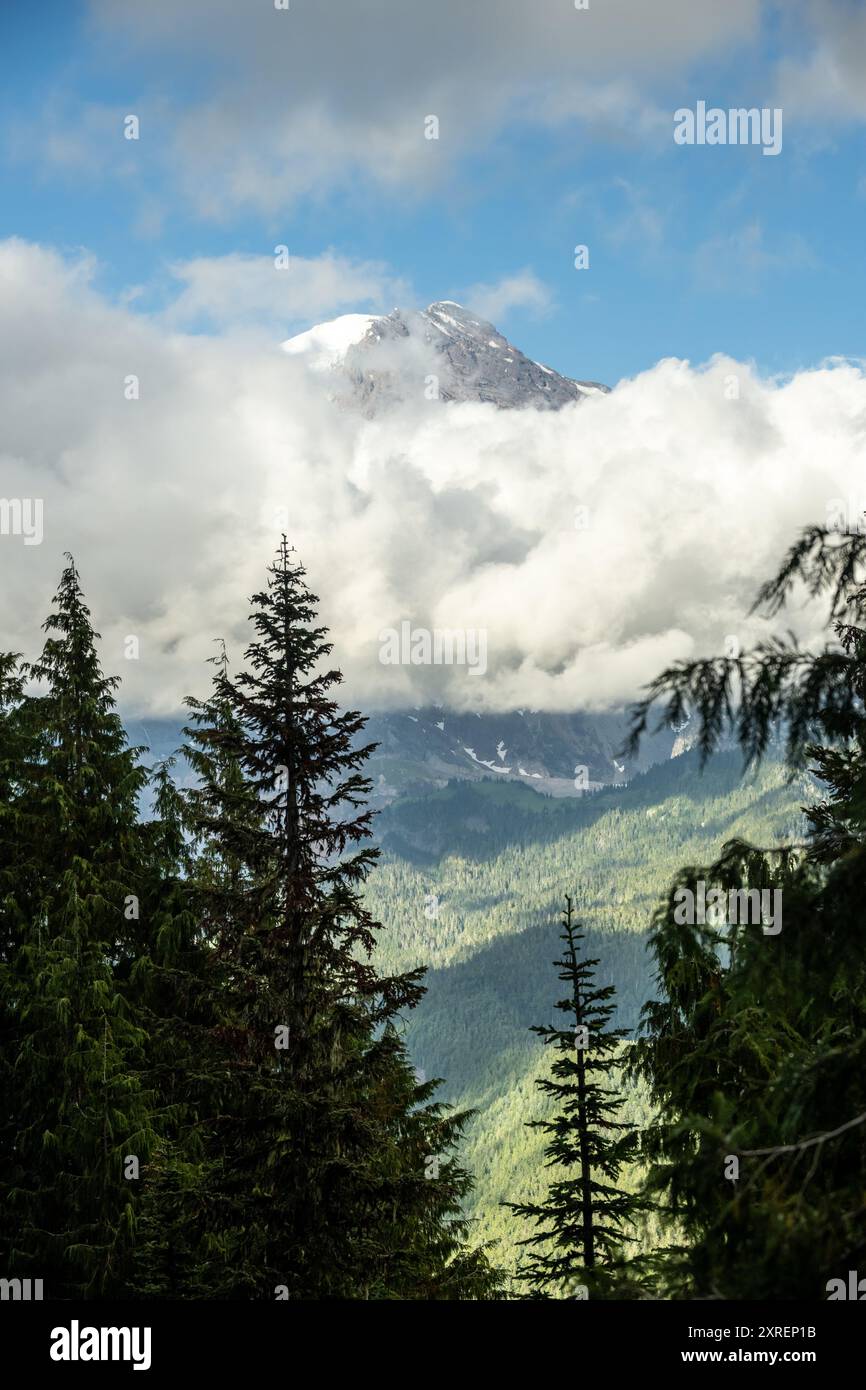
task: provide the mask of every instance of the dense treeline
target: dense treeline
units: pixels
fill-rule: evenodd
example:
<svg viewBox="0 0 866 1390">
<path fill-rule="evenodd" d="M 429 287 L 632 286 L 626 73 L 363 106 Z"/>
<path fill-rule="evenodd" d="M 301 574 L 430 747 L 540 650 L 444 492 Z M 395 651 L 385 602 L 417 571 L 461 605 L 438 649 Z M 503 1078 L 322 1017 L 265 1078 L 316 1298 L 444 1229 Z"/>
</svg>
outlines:
<svg viewBox="0 0 866 1390">
<path fill-rule="evenodd" d="M 485 1298 L 498 1286 L 483 1250 L 470 1248 L 461 1205 L 471 1181 L 452 1153 L 465 1118 L 434 1101 L 435 1084 L 417 1080 L 395 1021 L 422 997 L 421 970 L 380 975 L 373 956 L 378 927 L 359 894 L 372 863 L 360 715 L 340 712 L 331 696 L 340 675 L 326 666 L 330 649 L 300 568 L 283 543 L 264 590 L 252 599 L 253 638 L 238 676 L 218 657 L 210 696 L 191 702 L 188 754 L 198 776 L 194 791 L 180 796 L 166 767 L 155 771 L 155 818 L 143 824 L 137 806 L 146 779 L 114 708 L 115 681 L 102 675 L 77 571 L 71 560 L 64 571 L 41 658 L 32 667 L 9 655 L 0 664 L 0 774 L 2 845 L 0 876 L 0 1265 L 7 1277 L 43 1279 L 47 1298 L 118 1296 L 201 1298 Z"/>
</svg>

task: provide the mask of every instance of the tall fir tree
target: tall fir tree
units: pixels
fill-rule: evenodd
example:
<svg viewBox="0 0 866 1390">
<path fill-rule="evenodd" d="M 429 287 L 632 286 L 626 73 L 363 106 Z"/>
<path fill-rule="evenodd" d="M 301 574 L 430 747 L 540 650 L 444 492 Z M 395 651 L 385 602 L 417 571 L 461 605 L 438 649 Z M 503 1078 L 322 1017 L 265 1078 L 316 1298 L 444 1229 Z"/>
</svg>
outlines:
<svg viewBox="0 0 866 1390">
<path fill-rule="evenodd" d="M 470 1181 L 451 1153 L 466 1116 L 450 1115 L 430 1099 L 435 1085 L 417 1083 L 395 1024 L 401 1010 L 414 1007 L 423 993 L 421 969 L 391 978 L 378 975 L 372 958 L 378 926 L 364 906 L 360 890 L 378 852 L 370 845 L 369 783 L 360 771 L 372 748 L 358 745 L 364 722 L 357 712 L 340 713 L 331 693 L 342 677 L 325 664 L 332 648 L 316 618 L 316 602 L 284 539 L 264 590 L 252 597 L 253 640 L 246 653 L 246 668 L 233 679 L 224 657 L 218 658 L 212 693 L 206 701 L 190 701 L 189 756 L 200 782 L 190 799 L 197 855 L 193 874 L 197 921 L 207 949 L 205 1046 L 218 1056 L 199 1093 L 202 1165 L 188 1178 L 202 1196 L 194 1205 L 183 1199 L 183 1184 L 164 1172 L 161 1188 L 171 1195 L 172 1244 L 185 1252 L 187 1296 L 321 1298 L 485 1298 L 498 1287 L 483 1251 L 470 1250 L 459 1202 Z M 168 1289 L 166 1269 L 152 1258 L 147 1276 L 154 1291 Z"/>
<path fill-rule="evenodd" d="M 142 1080 L 144 1037 L 121 984 L 135 955 L 142 859 L 137 802 L 145 779 L 114 706 L 115 681 L 101 674 L 94 632 L 71 557 L 61 580 L 41 659 L 23 670 L 29 690 L 18 690 L 14 719 L 16 754 L 13 773 L 6 772 L 4 819 L 16 859 L 17 887 L 7 883 L 3 915 L 15 925 L 4 944 L 0 992 L 6 1035 L 4 1077 L 11 1077 L 16 1135 L 11 1147 L 4 1141 L 4 1163 L 0 1179 L 0 1261 L 12 1274 L 44 1279 L 46 1297 L 96 1296 L 123 1288 L 135 1223 L 137 1193 L 134 1161 L 145 1164 L 154 1135 L 153 1100 Z"/>
<path fill-rule="evenodd" d="M 572 1297 L 576 1287 L 592 1298 L 626 1297 L 634 1282 L 637 1265 L 626 1256 L 632 1228 L 646 1207 L 645 1200 L 617 1186 L 622 1169 L 635 1162 L 639 1139 L 635 1127 L 620 1120 L 624 1097 L 612 1082 L 621 1066 L 622 1041 L 628 1030 L 607 1027 L 615 1010 L 613 986 L 596 987 L 594 980 L 598 960 L 578 956 L 585 937 L 575 920 L 573 900 L 567 894 L 561 924 L 562 957 L 554 963 L 568 991 L 554 1006 L 569 1019 L 568 1027 L 536 1026 L 532 1030 L 557 1051 L 549 1076 L 535 1083 L 554 1105 L 552 1118 L 528 1122 L 549 1137 L 545 1150 L 546 1166 L 566 1175 L 553 1180 L 543 1201 L 506 1204 L 536 1229 L 518 1243 L 529 1248 L 529 1257 L 517 1274 L 537 1297 Z"/>
</svg>

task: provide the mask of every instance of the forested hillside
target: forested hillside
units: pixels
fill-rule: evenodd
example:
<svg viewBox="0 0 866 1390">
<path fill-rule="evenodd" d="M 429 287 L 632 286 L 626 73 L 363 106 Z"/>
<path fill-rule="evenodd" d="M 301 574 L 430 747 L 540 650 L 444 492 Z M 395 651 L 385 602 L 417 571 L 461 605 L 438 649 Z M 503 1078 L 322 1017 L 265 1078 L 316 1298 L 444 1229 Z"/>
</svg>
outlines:
<svg viewBox="0 0 866 1390">
<path fill-rule="evenodd" d="M 701 774 L 696 754 L 690 752 L 641 774 L 628 786 L 569 800 L 546 798 L 525 787 L 497 782 L 457 783 L 421 799 L 400 801 L 377 818 L 383 856 L 368 881 L 367 904 L 388 928 L 379 945 L 383 964 L 396 971 L 428 962 L 427 994 L 406 1025 L 412 1056 L 428 1077 L 444 1076 L 447 1099 L 478 1112 L 466 1131 L 462 1157 L 477 1179 L 469 1205 L 483 1235 L 501 1239 L 498 1258 L 511 1265 L 520 1227 L 499 1202 L 538 1197 L 545 1187 L 540 1135 L 523 1127 L 543 1109 L 533 1083 L 549 1062 L 529 1027 L 549 1018 L 558 985 L 550 965 L 556 950 L 558 917 L 565 891 L 575 892 L 587 929 L 587 949 L 601 960 L 599 977 L 616 986 L 617 1025 L 633 1029 L 653 986 L 646 946 L 651 913 L 682 865 L 711 863 L 722 843 L 738 836 L 766 846 L 802 837 L 802 805 L 815 790 L 808 778 L 791 781 L 780 761 L 767 761 L 758 774 L 742 778 L 742 756 L 728 751 L 715 756 Z M 646 1099 L 630 1090 L 627 1117 L 643 1124 L 648 1115 Z"/>
</svg>

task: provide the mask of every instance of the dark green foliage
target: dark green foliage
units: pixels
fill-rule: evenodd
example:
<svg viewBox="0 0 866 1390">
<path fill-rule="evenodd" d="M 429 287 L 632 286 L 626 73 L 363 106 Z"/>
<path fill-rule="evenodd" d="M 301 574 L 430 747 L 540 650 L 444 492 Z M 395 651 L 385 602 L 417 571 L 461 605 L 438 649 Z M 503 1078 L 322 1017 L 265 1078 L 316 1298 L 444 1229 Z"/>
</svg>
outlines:
<svg viewBox="0 0 866 1390">
<path fill-rule="evenodd" d="M 255 596 L 247 669 L 233 680 L 222 652 L 209 700 L 192 703 L 189 756 L 199 780 L 193 793 L 179 793 L 166 762 L 152 774 L 154 818 L 142 825 L 138 806 L 147 777 L 113 707 L 115 682 L 102 676 L 75 567 L 65 569 L 42 657 L 31 667 L 8 655 L 0 660 L 0 1262 L 3 1275 L 42 1278 L 47 1297 L 250 1298 L 487 1298 L 499 1287 L 483 1250 L 472 1250 L 461 1203 L 472 1184 L 452 1153 L 466 1119 L 431 1099 L 438 1083 L 416 1081 L 398 1025 L 422 994 L 421 969 L 382 977 L 371 960 L 378 926 L 359 895 L 376 852 L 370 843 L 360 715 L 340 713 L 329 692 L 341 676 L 322 667 L 330 651 L 308 590 L 284 543 L 265 591 Z"/>
<path fill-rule="evenodd" d="M 182 1145 L 183 1164 L 166 1152 L 154 1170 L 155 1201 L 141 1277 L 146 1292 L 192 1296 L 316 1298 L 421 1298 L 486 1296 L 496 1285 L 483 1253 L 468 1251 L 460 1201 L 470 1182 L 453 1159 L 434 1160 L 453 1147 L 465 1119 L 428 1102 L 433 1086 L 417 1084 L 394 1021 L 422 997 L 421 969 L 382 978 L 371 961 L 377 928 L 359 893 L 377 852 L 369 842 L 368 783 L 360 771 L 371 749 L 358 745 L 362 716 L 339 711 L 330 693 L 342 677 L 325 664 L 332 648 L 315 622 L 315 600 L 284 542 L 265 589 L 252 598 L 254 633 L 243 671 L 233 680 L 224 656 L 219 658 L 211 698 L 193 702 L 188 755 L 200 781 L 188 807 L 196 847 L 190 882 L 200 936 L 207 948 L 201 966 L 203 1017 L 177 1044 L 209 1067 L 197 1080 L 195 1146 Z M 165 1222 L 178 1236 L 169 1243 L 182 1258 L 159 1256 L 158 1229 Z"/>
<path fill-rule="evenodd" d="M 775 737 L 784 736 L 793 767 L 808 759 L 825 795 L 807 811 L 808 842 L 771 850 L 733 841 L 714 866 L 685 870 L 657 915 L 652 939 L 662 999 L 646 1008 L 647 1035 L 636 1050 L 636 1069 L 649 1085 L 660 1116 L 647 1138 L 651 1191 L 663 1195 L 683 1237 L 659 1263 L 663 1286 L 676 1297 L 825 1298 L 827 1281 L 864 1261 L 863 1194 L 866 1189 L 866 960 L 863 949 L 866 878 L 864 796 L 866 648 L 863 577 L 865 538 L 811 528 L 791 551 L 778 575 L 759 595 L 771 615 L 778 611 L 798 579 L 813 595 L 830 590 L 832 637 L 818 654 L 800 651 L 794 640 L 766 643 L 738 659 L 683 664 L 662 674 L 635 713 L 634 738 L 646 728 L 652 700 L 665 698 L 668 718 L 689 704 L 697 716 L 702 751 L 708 755 L 731 730 L 750 762 L 760 759 Z M 687 925 L 677 920 L 676 892 L 702 879 L 711 887 L 781 889 L 784 911 L 782 932 L 768 935 L 760 925 Z"/>
<path fill-rule="evenodd" d="M 0 1179 L 0 1264 L 14 1274 L 44 1278 L 48 1297 L 105 1294 L 122 1286 L 135 1225 L 136 1183 L 124 1177 L 124 1158 L 134 1156 L 144 1165 L 154 1140 L 153 1103 L 141 1077 L 145 1038 L 118 983 L 132 959 L 145 855 L 137 821 L 137 797 L 145 779 L 114 708 L 114 682 L 101 673 L 76 571 L 71 561 L 63 574 L 41 659 L 16 675 L 8 661 L 4 668 L 6 702 L 0 736 L 3 748 L 3 949 L 0 964 L 0 1004 L 3 1020 L 3 1134 Z M 25 694 L 23 677 L 43 687 Z"/>
<path fill-rule="evenodd" d="M 509 1203 L 516 1213 L 535 1224 L 537 1229 L 519 1243 L 530 1247 L 531 1255 L 518 1275 L 536 1294 L 567 1298 L 576 1285 L 585 1287 L 590 1297 L 609 1297 L 624 1284 L 624 1249 L 634 1220 L 647 1203 L 617 1186 L 621 1170 L 635 1159 L 638 1142 L 637 1129 L 621 1120 L 622 1096 L 611 1084 L 626 1030 L 608 1028 L 613 1011 L 613 986 L 597 988 L 593 980 L 597 959 L 578 958 L 578 949 L 585 936 L 573 919 L 573 900 L 567 896 L 562 922 L 563 955 L 555 964 L 568 992 L 554 1006 L 569 1018 L 568 1027 L 536 1026 L 532 1030 L 557 1051 L 550 1073 L 535 1084 L 553 1103 L 552 1118 L 529 1122 L 548 1136 L 545 1152 L 546 1165 L 566 1174 L 552 1182 L 543 1203 Z"/>
</svg>

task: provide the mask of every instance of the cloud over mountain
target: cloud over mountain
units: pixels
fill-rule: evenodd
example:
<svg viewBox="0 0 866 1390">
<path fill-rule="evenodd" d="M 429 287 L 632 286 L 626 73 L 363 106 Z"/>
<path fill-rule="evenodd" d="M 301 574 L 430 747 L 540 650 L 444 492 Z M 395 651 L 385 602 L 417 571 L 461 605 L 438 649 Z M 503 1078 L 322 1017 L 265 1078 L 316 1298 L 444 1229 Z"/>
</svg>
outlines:
<svg viewBox="0 0 866 1390">
<path fill-rule="evenodd" d="M 548 411 L 427 400 L 417 391 L 378 417 L 335 406 L 333 375 L 229 325 L 219 336 L 193 336 L 106 299 L 94 285 L 93 266 L 23 242 L 0 243 L 0 310 L 6 329 L 0 344 L 0 496 L 45 499 L 44 543 L 25 547 L 20 536 L 0 535 L 3 592 L 2 646 L 31 652 L 66 550 L 75 552 L 103 646 L 105 668 L 122 676 L 127 707 L 172 713 L 186 692 L 203 692 L 214 637 L 224 636 L 238 658 L 247 636 L 246 597 L 258 585 L 280 530 L 287 530 L 309 572 L 348 682 L 346 697 L 371 709 L 439 701 L 471 709 L 583 709 L 627 699 L 666 662 L 692 653 L 720 651 L 727 635 L 748 636 L 743 620 L 755 590 L 803 523 L 824 517 L 833 498 L 861 506 L 866 379 L 857 365 L 836 362 L 778 381 L 758 378 L 747 365 L 720 358 L 699 369 L 673 358 L 601 395 Z M 407 621 L 418 627 L 486 630 L 487 673 L 474 680 L 460 667 L 385 666 L 379 661 L 380 633 Z M 124 660 L 124 637 L 140 637 L 140 660 Z"/>
</svg>

